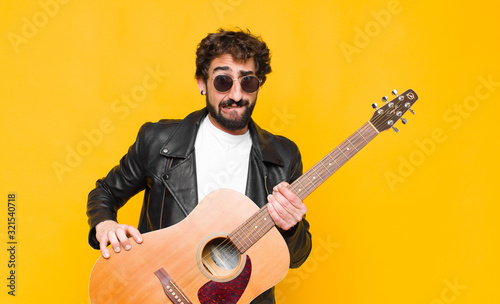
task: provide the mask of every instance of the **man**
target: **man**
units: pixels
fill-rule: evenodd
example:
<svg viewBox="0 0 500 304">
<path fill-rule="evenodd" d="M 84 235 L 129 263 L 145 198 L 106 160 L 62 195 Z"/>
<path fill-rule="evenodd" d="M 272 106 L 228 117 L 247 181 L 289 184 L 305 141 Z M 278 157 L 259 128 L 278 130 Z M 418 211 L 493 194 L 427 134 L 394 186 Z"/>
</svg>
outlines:
<svg viewBox="0 0 500 304">
<path fill-rule="evenodd" d="M 307 208 L 296 194 L 286 187 L 302 174 L 301 156 L 295 144 L 286 138 L 273 135 L 259 128 L 250 117 L 256 103 L 258 91 L 271 71 L 269 49 L 261 39 L 243 31 L 220 31 L 210 34 L 198 45 L 196 63 L 196 80 L 201 94 L 206 96 L 206 108 L 192 113 L 182 120 L 163 120 L 157 123 L 147 123 L 141 129 L 136 141 L 114 169 L 104 178 L 97 181 L 96 188 L 90 192 L 87 208 L 90 228 L 89 244 L 96 249 L 100 248 L 103 257 L 109 258 L 108 244 L 117 252 L 131 249 L 129 236 L 138 243 L 142 242 L 141 233 L 168 227 L 184 219 L 195 207 L 200 200 L 211 191 L 220 188 L 230 188 L 245 194 L 261 208 L 267 203 L 269 212 L 289 248 L 291 268 L 299 267 L 307 258 L 311 250 L 311 237 L 308 223 L 304 218 Z M 116 222 L 117 210 L 125 204 L 128 199 L 144 189 L 145 195 L 138 228 Z M 274 303 L 274 289 L 270 289 L 255 299 L 252 303 Z"/>
</svg>

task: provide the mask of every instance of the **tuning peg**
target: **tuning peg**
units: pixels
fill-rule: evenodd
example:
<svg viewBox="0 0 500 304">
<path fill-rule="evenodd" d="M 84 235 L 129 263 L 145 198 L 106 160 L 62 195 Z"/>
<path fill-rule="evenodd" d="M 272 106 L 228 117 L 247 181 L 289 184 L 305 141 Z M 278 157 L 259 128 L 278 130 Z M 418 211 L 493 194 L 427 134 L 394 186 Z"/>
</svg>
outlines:
<svg viewBox="0 0 500 304">
<path fill-rule="evenodd" d="M 377 103 L 373 103 L 372 106 L 372 108 L 376 109 L 377 110 L 378 110 L 378 106 Z"/>
<path fill-rule="evenodd" d="M 399 131 L 396 127 L 392 126 L 392 130 L 393 129 L 395 133 L 398 133 Z"/>
<path fill-rule="evenodd" d="M 401 118 L 402 123 L 405 124 L 407 123 L 407 119 L 403 118 Z"/>
<path fill-rule="evenodd" d="M 398 92 L 395 88 L 392 92 L 393 95 L 398 96 Z"/>
<path fill-rule="evenodd" d="M 383 96 L 382 99 L 383 102 L 387 103 L 388 101 L 388 97 L 387 96 Z"/>
<path fill-rule="evenodd" d="M 410 108 L 409 107 L 409 111 L 414 115 L 416 114 L 415 111 Z"/>
</svg>

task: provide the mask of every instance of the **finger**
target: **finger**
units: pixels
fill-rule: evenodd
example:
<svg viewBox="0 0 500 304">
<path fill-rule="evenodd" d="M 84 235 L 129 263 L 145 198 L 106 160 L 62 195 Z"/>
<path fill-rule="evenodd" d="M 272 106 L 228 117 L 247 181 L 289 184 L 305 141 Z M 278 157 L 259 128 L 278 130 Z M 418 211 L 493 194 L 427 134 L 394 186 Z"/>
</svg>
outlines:
<svg viewBox="0 0 500 304">
<path fill-rule="evenodd" d="M 108 242 L 107 236 L 104 235 L 100 241 L 100 251 L 102 256 L 107 259 L 110 257 L 110 254 L 107 248 Z"/>
<path fill-rule="evenodd" d="M 121 249 L 119 241 L 116 235 L 115 231 L 108 231 L 107 235 L 108 235 L 109 242 L 114 250 L 114 251 L 118 253 Z"/>
<path fill-rule="evenodd" d="M 142 236 L 139 230 L 132 226 L 128 226 L 128 230 L 127 228 L 128 233 L 135 241 L 135 242 L 139 244 L 143 242 Z"/>
<path fill-rule="evenodd" d="M 275 208 L 285 220 L 289 223 L 293 225 L 297 224 L 303 218 L 307 211 L 307 208 L 300 198 L 292 191 L 288 188 L 289 184 L 284 181 L 273 188 L 273 195 L 280 206 L 276 205 Z M 283 208 L 283 212 L 280 213 L 280 208 Z M 288 214 L 282 213 L 286 211 Z"/>
<path fill-rule="evenodd" d="M 273 190 L 280 193 L 289 201 L 291 205 L 298 209 L 306 209 L 306 208 L 302 201 L 294 192 L 289 189 L 289 184 L 285 182 L 283 182 L 274 187 Z"/>
<path fill-rule="evenodd" d="M 124 229 L 120 228 L 119 228 L 117 229 L 116 230 L 116 236 L 122 247 L 126 250 L 130 250 L 131 248 L 131 246 L 127 235 Z"/>
<path fill-rule="evenodd" d="M 282 229 L 287 230 L 293 226 L 296 223 L 290 215 L 281 205 L 272 194 L 268 198 L 269 203 L 268 206 L 268 210 L 276 225 L 277 226 Z"/>
<path fill-rule="evenodd" d="M 277 204 L 275 205 L 276 209 L 281 216 L 288 220 L 288 219 L 292 218 L 296 220 L 300 220 L 302 218 L 297 215 L 298 214 L 302 213 L 280 192 L 275 192 L 274 191 L 273 196 Z"/>
<path fill-rule="evenodd" d="M 282 228 L 284 224 L 286 224 L 284 220 L 282 218 L 278 213 L 275 208 L 272 201 L 273 199 L 271 195 L 268 197 L 269 204 L 267 205 L 268 207 L 268 211 L 271 217 L 275 223 L 278 227 Z"/>
<path fill-rule="evenodd" d="M 274 191 L 278 191 L 282 189 L 288 188 L 289 186 L 290 185 L 286 182 L 281 182 L 273 188 Z"/>
</svg>

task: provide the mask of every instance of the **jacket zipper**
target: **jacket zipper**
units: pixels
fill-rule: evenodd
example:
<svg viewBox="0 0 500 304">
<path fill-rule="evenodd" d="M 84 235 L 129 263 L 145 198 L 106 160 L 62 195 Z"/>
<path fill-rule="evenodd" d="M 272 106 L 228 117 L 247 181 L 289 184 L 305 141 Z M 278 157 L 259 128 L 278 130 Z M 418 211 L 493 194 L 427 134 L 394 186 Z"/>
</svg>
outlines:
<svg viewBox="0 0 500 304">
<path fill-rule="evenodd" d="M 267 181 L 268 173 L 267 167 L 265 166 L 263 166 L 265 171 L 265 187 L 267 195 L 268 196 L 270 195 Z"/>
<path fill-rule="evenodd" d="M 162 228 L 163 213 L 165 201 L 166 188 L 167 188 L 165 184 L 164 187 L 162 201 L 160 216 L 160 217 L 159 229 L 163 229 Z M 170 160 L 166 169 L 165 172 L 167 172 L 170 168 L 172 164 L 173 160 L 173 158 L 170 158 Z"/>
</svg>

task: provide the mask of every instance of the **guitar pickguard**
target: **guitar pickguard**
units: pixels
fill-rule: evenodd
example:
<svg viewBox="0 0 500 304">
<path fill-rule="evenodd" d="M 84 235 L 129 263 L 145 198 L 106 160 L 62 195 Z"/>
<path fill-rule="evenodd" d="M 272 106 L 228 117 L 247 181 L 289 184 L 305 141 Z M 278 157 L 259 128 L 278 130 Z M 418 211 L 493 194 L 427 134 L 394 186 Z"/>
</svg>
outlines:
<svg viewBox="0 0 500 304">
<path fill-rule="evenodd" d="M 238 276 L 232 280 L 227 282 L 219 282 L 209 281 L 198 290 L 198 298 L 201 304 L 218 304 L 222 303 L 229 304 L 236 304 L 241 297 L 247 286 L 250 279 L 252 268 L 250 257 L 247 255 L 244 268 Z"/>
</svg>

